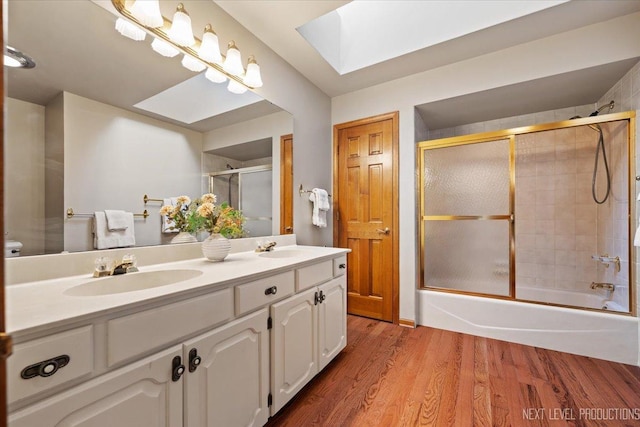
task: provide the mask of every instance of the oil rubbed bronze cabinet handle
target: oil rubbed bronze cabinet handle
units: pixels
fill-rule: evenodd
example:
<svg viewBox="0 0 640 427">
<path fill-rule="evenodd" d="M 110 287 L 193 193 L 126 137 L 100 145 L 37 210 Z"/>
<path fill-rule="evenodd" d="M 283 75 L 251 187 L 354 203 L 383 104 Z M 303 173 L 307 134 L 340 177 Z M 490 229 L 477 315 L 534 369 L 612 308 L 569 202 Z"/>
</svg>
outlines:
<svg viewBox="0 0 640 427">
<path fill-rule="evenodd" d="M 196 350 L 195 348 L 190 350 L 189 355 L 189 372 L 193 372 L 197 369 L 201 362 L 201 358 L 197 353 L 197 348 Z"/>
<path fill-rule="evenodd" d="M 173 382 L 177 382 L 181 377 L 184 373 L 185 369 L 185 365 L 182 365 L 182 360 L 180 356 L 175 356 L 172 361 L 172 380 Z"/>
<path fill-rule="evenodd" d="M 68 355 L 62 355 L 25 367 L 21 372 L 21 378 L 26 379 L 30 379 L 39 376 L 44 377 L 48 377 L 53 375 L 61 368 L 69 364 L 70 358 Z"/>
<path fill-rule="evenodd" d="M 277 286 L 273 286 L 266 289 L 265 290 L 265 295 L 275 295 L 277 292 Z"/>
</svg>

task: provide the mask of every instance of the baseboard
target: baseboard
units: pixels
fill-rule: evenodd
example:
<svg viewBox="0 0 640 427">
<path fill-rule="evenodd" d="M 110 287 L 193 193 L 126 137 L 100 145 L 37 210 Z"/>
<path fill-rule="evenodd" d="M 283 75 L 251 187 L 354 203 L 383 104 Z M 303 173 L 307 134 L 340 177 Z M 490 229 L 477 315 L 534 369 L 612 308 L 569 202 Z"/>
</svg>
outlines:
<svg viewBox="0 0 640 427">
<path fill-rule="evenodd" d="M 399 325 L 404 327 L 415 328 L 415 321 L 406 319 L 399 319 Z"/>
</svg>

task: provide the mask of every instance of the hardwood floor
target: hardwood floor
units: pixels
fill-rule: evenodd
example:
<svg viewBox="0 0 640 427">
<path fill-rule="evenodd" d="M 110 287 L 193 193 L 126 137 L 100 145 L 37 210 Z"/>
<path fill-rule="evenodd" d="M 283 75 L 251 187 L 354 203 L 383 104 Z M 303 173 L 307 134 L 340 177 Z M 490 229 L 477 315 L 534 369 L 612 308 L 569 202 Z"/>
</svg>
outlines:
<svg viewBox="0 0 640 427">
<path fill-rule="evenodd" d="M 348 316 L 348 345 L 337 358 L 268 423 L 268 427 L 283 426 L 431 426 L 640 426 L 640 368 L 627 365 L 479 337 L 424 327 L 412 329 L 365 318 Z"/>
</svg>

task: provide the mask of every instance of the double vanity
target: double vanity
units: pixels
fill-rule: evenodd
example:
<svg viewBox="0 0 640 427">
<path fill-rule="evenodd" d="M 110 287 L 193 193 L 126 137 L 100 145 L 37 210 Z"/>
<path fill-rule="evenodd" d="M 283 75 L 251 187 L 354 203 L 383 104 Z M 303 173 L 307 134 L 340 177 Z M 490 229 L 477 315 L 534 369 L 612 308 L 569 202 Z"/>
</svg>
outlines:
<svg viewBox="0 0 640 427">
<path fill-rule="evenodd" d="M 232 242 L 232 252 L 224 262 L 210 263 L 202 257 L 198 243 L 134 249 L 140 271 L 112 277 L 92 278 L 92 258 L 106 254 L 116 257 L 128 252 L 123 250 L 35 257 L 7 263 L 7 328 L 15 343 L 7 364 L 9 423 L 12 427 L 68 425 L 116 426 L 262 426 L 346 346 L 346 249 L 295 245 L 295 236 L 274 236 L 279 244 L 270 252 L 255 253 L 253 239 Z"/>
</svg>

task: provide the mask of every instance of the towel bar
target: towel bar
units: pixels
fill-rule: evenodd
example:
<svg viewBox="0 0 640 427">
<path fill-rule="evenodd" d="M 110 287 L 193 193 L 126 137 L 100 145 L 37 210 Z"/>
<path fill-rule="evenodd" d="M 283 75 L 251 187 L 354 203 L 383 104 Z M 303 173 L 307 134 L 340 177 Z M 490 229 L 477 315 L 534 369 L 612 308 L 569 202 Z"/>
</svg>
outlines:
<svg viewBox="0 0 640 427">
<path fill-rule="evenodd" d="M 302 184 L 300 184 L 299 190 L 300 196 L 301 196 L 306 193 L 312 193 L 312 190 L 306 190 L 304 189 Z M 332 197 L 332 195 L 330 194 L 328 194 L 328 197 Z"/>
<path fill-rule="evenodd" d="M 146 205 L 149 201 L 161 202 L 165 201 L 163 199 L 153 198 L 148 197 L 148 196 L 146 193 L 143 197 L 144 204 Z"/>
<path fill-rule="evenodd" d="M 75 213 L 73 209 L 74 208 L 68 208 L 66 214 L 69 219 L 77 216 L 78 217 L 93 217 L 94 215 L 95 214 L 85 213 Z M 133 213 L 134 217 L 142 217 L 146 219 L 149 215 L 150 215 L 146 209 L 145 209 L 143 213 Z"/>
</svg>

